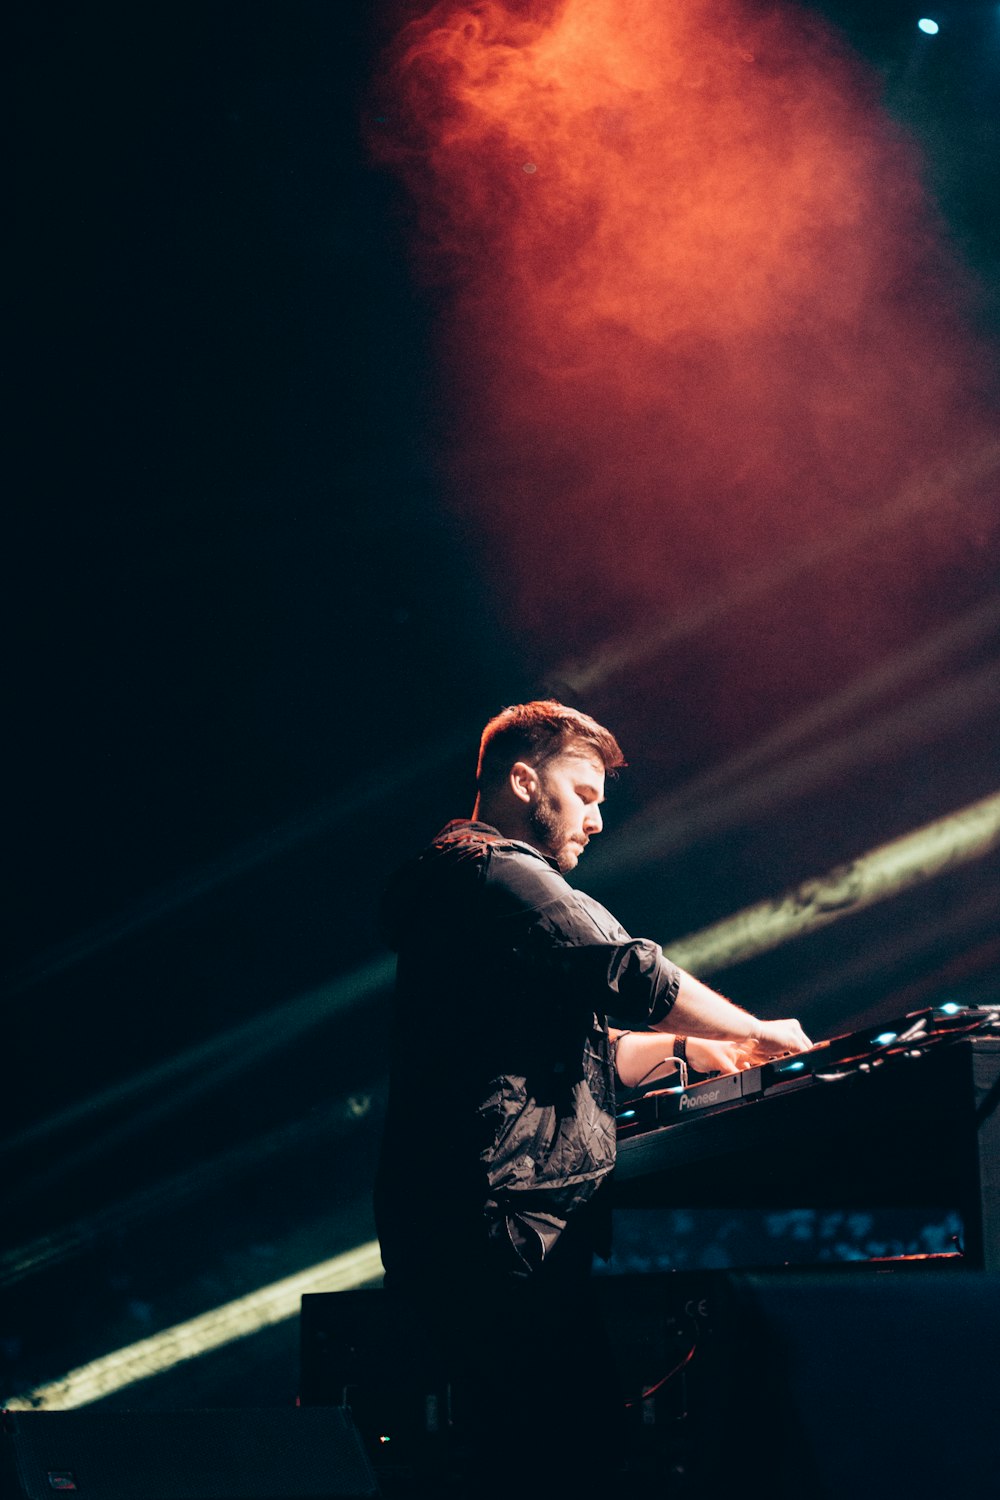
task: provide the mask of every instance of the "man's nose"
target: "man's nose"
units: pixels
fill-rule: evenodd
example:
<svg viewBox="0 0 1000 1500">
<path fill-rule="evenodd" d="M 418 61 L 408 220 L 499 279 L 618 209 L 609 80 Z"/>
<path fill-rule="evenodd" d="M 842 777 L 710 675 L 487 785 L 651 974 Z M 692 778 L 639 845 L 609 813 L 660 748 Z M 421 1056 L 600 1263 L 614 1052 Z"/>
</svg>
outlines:
<svg viewBox="0 0 1000 1500">
<path fill-rule="evenodd" d="M 584 832 L 589 835 L 601 832 L 603 827 L 603 820 L 599 807 L 592 805 L 587 808 L 584 820 L 583 827 Z"/>
</svg>

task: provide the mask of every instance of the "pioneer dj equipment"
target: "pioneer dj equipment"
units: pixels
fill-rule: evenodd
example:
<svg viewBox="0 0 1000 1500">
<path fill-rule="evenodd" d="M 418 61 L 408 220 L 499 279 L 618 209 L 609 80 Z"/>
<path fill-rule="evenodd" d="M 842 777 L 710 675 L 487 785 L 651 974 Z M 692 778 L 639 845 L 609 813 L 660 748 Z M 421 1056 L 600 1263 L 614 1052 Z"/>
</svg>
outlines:
<svg viewBox="0 0 1000 1500">
<path fill-rule="evenodd" d="M 1000 1270 L 1000 1007 L 962 1008 L 947 1004 L 862 1031 L 737 1074 L 723 1075 L 683 1089 L 659 1084 L 619 1105 L 618 1202 L 630 1205 L 744 1207 L 902 1207 L 947 1206 L 960 1212 L 964 1223 L 964 1264 Z"/>
</svg>

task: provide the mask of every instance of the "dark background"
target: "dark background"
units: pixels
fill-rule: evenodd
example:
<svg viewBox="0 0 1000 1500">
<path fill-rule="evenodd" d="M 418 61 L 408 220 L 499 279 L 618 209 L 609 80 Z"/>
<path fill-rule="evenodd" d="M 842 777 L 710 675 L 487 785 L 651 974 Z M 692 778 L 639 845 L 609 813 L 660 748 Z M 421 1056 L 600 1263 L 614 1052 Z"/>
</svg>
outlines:
<svg viewBox="0 0 1000 1500">
<path fill-rule="evenodd" d="M 448 817 L 469 811 L 480 724 L 506 702 L 569 688 L 511 616 L 488 557 L 441 502 L 440 462 L 426 434 L 444 426 L 432 349 L 436 299 L 408 271 L 406 199 L 363 148 L 365 93 L 392 20 L 378 2 L 251 4 L 22 8 L 15 25 L 11 322 L 6 556 L 9 880 L 2 1057 L 5 1150 L 3 1388 L 15 1392 L 372 1236 L 367 1197 L 382 1094 L 385 961 L 373 914 L 384 875 Z M 773 639 L 787 624 L 778 598 L 729 614 L 578 703 L 620 728 L 631 766 L 610 800 L 608 837 L 663 796 L 688 798 L 680 833 L 639 862 L 593 867 L 588 885 L 632 927 L 666 942 L 995 791 L 998 757 L 996 554 L 986 543 L 954 554 L 921 611 L 839 681 L 808 670 L 774 680 Z M 763 1015 L 797 1014 L 817 1037 L 942 999 L 997 1002 L 996 853 L 712 981 Z M 857 2 L 824 7 L 878 72 L 886 105 L 926 149 L 927 176 L 963 260 L 981 280 L 981 332 L 1000 332 L 997 140 L 1000 14 L 992 3 L 943 6 L 939 38 L 918 37 L 916 6 Z M 151 1384 L 144 1400 L 216 1405 L 246 1393 L 280 1402 L 295 1392 L 294 1350 L 286 1327 Z M 698 779 L 879 671 L 886 682 L 767 760 L 774 777 L 729 776 L 738 793 L 727 817 Z M 745 684 L 747 712 L 698 728 L 702 687 L 720 661 Z M 355 991 L 330 987 L 362 969 Z M 840 565 L 864 571 L 864 547 Z"/>
</svg>

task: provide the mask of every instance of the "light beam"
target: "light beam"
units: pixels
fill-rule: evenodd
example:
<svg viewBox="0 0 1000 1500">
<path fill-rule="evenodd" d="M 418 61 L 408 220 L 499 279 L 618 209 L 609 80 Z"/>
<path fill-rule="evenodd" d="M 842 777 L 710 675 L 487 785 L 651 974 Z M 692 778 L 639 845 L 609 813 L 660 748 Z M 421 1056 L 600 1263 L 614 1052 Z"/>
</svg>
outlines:
<svg viewBox="0 0 1000 1500">
<path fill-rule="evenodd" d="M 381 1278 L 382 1268 L 377 1241 L 369 1242 L 138 1342 L 105 1355 L 56 1379 L 7 1400 L 4 1404 L 12 1410 L 67 1409 L 91 1404 L 138 1382 L 296 1316 L 304 1294 L 354 1289 Z"/>
<path fill-rule="evenodd" d="M 663 945 L 671 959 L 700 977 L 733 966 L 882 901 L 1000 848 L 1000 791 L 880 847 L 817 878 L 810 879 L 782 895 L 754 905 L 707 928 Z"/>
</svg>

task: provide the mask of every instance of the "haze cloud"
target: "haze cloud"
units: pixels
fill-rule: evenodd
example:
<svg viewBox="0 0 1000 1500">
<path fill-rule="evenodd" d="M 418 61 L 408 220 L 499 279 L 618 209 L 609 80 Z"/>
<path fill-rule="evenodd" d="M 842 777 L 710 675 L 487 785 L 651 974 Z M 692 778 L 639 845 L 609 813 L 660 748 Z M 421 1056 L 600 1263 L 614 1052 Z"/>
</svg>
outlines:
<svg viewBox="0 0 1000 1500">
<path fill-rule="evenodd" d="M 479 533 L 516 620 L 553 663 L 589 642 L 661 624 L 796 549 L 828 545 L 941 463 L 949 467 L 949 490 L 867 555 L 868 578 L 855 588 L 855 631 L 878 630 L 885 596 L 914 609 L 949 554 L 976 551 L 989 524 L 979 504 L 992 481 L 971 474 L 985 439 L 989 357 L 969 329 L 970 293 L 922 186 L 919 156 L 880 107 L 875 80 L 823 22 L 792 6 L 646 0 L 463 4 L 444 0 L 402 31 L 386 72 L 395 112 L 373 137 L 374 151 L 404 174 L 415 205 L 420 272 L 447 292 L 441 351 L 449 503 Z M 843 577 L 804 597 L 783 608 L 840 609 Z"/>
</svg>

